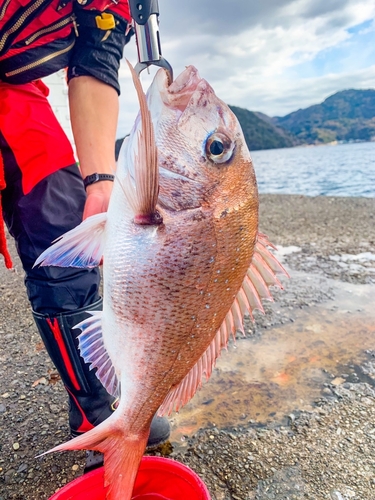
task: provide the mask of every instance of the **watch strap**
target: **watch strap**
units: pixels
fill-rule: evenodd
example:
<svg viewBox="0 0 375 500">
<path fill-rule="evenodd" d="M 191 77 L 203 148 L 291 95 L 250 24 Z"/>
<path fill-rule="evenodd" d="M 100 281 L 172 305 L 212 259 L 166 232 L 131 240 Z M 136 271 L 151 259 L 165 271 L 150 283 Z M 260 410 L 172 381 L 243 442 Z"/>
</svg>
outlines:
<svg viewBox="0 0 375 500">
<path fill-rule="evenodd" d="M 85 177 L 84 181 L 84 187 L 87 188 L 88 186 L 100 181 L 101 181 L 105 180 L 114 182 L 115 176 L 111 174 L 102 173 L 104 174 L 95 173 Z"/>
</svg>

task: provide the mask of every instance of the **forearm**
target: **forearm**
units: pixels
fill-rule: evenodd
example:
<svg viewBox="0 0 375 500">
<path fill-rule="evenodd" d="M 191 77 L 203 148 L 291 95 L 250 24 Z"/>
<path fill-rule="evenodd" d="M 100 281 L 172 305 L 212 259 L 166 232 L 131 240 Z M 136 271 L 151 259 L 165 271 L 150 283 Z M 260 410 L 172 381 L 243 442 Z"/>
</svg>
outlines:
<svg viewBox="0 0 375 500">
<path fill-rule="evenodd" d="M 69 84 L 69 96 L 71 119 L 72 126 L 78 157 L 83 178 L 94 173 L 114 173 L 116 165 L 115 156 L 115 145 L 119 105 L 117 92 L 114 88 L 90 76 L 80 76 L 71 80 Z"/>
<path fill-rule="evenodd" d="M 72 79 L 69 83 L 69 98 L 72 128 L 82 175 L 83 178 L 94 173 L 103 173 L 114 174 L 116 166 L 115 155 L 115 144 L 119 105 L 117 91 L 112 87 L 90 76 L 81 76 Z M 83 218 L 107 210 L 113 184 L 111 181 L 102 181 L 89 185 L 86 189 L 88 196 L 84 211 Z"/>
</svg>

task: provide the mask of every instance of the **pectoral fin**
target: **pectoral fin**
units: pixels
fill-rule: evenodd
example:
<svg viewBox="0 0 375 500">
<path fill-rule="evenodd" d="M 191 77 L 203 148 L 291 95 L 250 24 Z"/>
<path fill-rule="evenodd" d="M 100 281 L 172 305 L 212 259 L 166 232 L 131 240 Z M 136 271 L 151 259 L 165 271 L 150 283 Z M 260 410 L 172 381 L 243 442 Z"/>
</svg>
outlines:
<svg viewBox="0 0 375 500">
<path fill-rule="evenodd" d="M 57 240 L 39 256 L 34 265 L 65 267 L 90 268 L 98 266 L 103 256 L 104 242 L 104 235 L 107 217 L 107 213 L 101 213 L 90 217 L 85 220 L 75 228 L 64 234 L 61 238 Z"/>
</svg>

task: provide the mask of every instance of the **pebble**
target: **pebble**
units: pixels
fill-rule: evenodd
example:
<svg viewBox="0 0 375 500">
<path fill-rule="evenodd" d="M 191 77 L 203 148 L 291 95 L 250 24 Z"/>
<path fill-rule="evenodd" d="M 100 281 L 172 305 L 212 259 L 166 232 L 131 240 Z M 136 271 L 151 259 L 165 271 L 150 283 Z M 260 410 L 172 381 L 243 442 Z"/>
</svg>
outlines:
<svg viewBox="0 0 375 500">
<path fill-rule="evenodd" d="M 332 395 L 332 391 L 327 387 L 325 387 L 322 391 L 323 394 L 326 395 Z"/>
<path fill-rule="evenodd" d="M 21 473 L 26 471 L 28 469 L 28 465 L 25 463 L 23 463 L 18 467 L 17 472 L 17 473 Z"/>
<path fill-rule="evenodd" d="M 16 443 L 13 443 L 13 448 L 14 450 L 18 450 L 20 447 L 19 443 L 18 442 L 14 442 Z"/>
<path fill-rule="evenodd" d="M 330 492 L 330 496 L 332 500 L 345 500 L 344 498 L 339 491 L 335 490 L 333 490 Z"/>
<path fill-rule="evenodd" d="M 337 386 L 341 385 L 342 384 L 347 381 L 343 378 L 341 377 L 338 377 L 334 378 L 331 382 L 332 385 Z"/>
</svg>

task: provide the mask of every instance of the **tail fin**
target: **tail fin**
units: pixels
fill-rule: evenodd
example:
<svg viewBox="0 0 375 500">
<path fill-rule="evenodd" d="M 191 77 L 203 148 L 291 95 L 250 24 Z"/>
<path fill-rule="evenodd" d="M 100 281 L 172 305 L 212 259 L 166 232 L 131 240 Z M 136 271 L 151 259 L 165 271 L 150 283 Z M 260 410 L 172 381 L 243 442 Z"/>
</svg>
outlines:
<svg viewBox="0 0 375 500">
<path fill-rule="evenodd" d="M 60 451 L 87 449 L 101 451 L 104 455 L 105 477 L 105 486 L 108 487 L 106 497 L 107 500 L 130 500 L 132 496 L 133 487 L 140 463 L 146 447 L 148 436 L 147 430 L 141 435 L 128 435 L 121 424 L 121 420 L 116 417 L 116 412 L 107 419 L 107 420 L 88 432 L 56 447 L 43 454 Z"/>
</svg>

